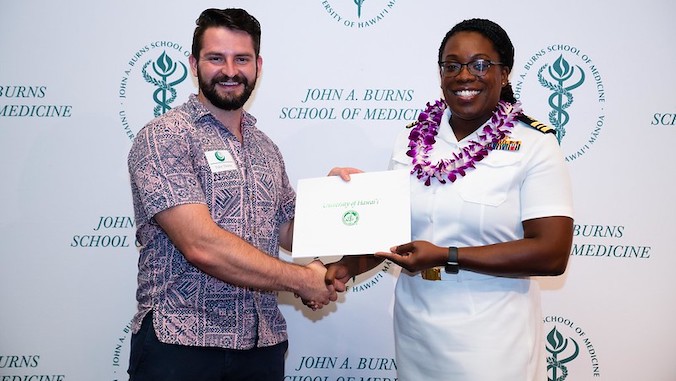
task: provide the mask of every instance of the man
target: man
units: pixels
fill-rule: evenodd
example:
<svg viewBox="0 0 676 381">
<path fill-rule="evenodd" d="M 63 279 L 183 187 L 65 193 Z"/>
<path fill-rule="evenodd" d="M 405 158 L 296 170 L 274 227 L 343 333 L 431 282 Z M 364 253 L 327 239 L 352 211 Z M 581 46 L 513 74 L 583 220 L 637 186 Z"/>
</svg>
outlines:
<svg viewBox="0 0 676 381">
<path fill-rule="evenodd" d="M 198 78 L 199 92 L 182 105 L 153 120 L 140 131 L 133 144 L 128 160 L 137 226 L 137 237 L 141 245 L 137 292 L 138 310 L 133 320 L 129 372 L 132 381 L 159 380 L 283 380 L 287 339 L 286 324 L 277 304 L 277 291 L 292 291 L 310 305 L 320 308 L 336 298 L 335 290 L 324 283 L 325 268 L 317 261 L 304 266 L 278 260 L 279 246 L 291 251 L 295 193 L 289 182 L 279 149 L 267 136 L 255 127 L 256 119 L 242 109 L 254 88 L 262 66 L 260 51 L 260 25 L 256 19 L 241 9 L 207 9 L 199 16 L 193 38 L 192 54 L 189 59 L 192 73 Z"/>
</svg>

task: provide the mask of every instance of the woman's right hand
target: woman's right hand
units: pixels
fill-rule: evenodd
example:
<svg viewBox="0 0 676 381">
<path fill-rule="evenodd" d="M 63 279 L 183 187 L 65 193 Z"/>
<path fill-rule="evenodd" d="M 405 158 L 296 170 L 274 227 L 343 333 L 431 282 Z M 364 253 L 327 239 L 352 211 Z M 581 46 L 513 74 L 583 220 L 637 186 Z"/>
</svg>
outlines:
<svg viewBox="0 0 676 381">
<path fill-rule="evenodd" d="M 397 264 L 411 272 L 415 272 L 442 265 L 446 263 L 448 248 L 437 246 L 429 242 L 418 240 L 390 248 L 390 252 L 381 252 L 375 253 L 376 257 L 387 259 Z"/>
</svg>

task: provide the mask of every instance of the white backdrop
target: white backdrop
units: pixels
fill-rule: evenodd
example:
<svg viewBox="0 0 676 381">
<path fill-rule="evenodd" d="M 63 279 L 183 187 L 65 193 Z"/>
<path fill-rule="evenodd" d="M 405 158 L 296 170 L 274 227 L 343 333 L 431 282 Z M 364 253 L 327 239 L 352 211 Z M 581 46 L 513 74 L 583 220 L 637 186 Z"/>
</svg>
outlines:
<svg viewBox="0 0 676 381">
<path fill-rule="evenodd" d="M 676 5 L 666 0 L 545 2 L 364 0 L 359 18 L 355 2 L 345 0 L 243 1 L 88 1 L 0 0 L 0 201 L 0 381 L 126 380 L 130 320 L 133 313 L 137 255 L 126 159 L 132 137 L 159 109 L 177 106 L 196 90 L 194 78 L 183 78 L 196 17 L 207 7 L 245 7 L 262 22 L 263 73 L 248 109 L 283 151 L 291 181 L 325 175 L 331 167 L 348 165 L 370 170 L 385 170 L 394 137 L 426 102 L 440 97 L 436 60 L 439 43 L 448 29 L 466 17 L 494 19 L 508 31 L 516 47 L 516 61 L 511 80 L 526 112 L 548 124 L 563 120 L 566 133 L 561 142 L 573 177 L 576 214 L 576 235 L 567 273 L 560 277 L 542 280 L 548 355 L 566 366 L 568 380 L 676 380 L 672 349 L 676 336 L 673 320 L 676 313 L 676 253 L 671 237 L 676 209 L 672 146 L 676 133 L 675 22 Z M 289 294 L 279 295 L 291 336 L 286 379 L 296 381 L 396 380 L 391 324 L 392 290 L 399 268 L 386 264 L 354 281 L 339 302 L 317 312 L 309 311 Z M 159 101 L 170 94 L 153 84 L 164 77 L 176 91 L 176 100 Z M 551 97 L 556 84 L 568 90 L 563 98 Z"/>
</svg>

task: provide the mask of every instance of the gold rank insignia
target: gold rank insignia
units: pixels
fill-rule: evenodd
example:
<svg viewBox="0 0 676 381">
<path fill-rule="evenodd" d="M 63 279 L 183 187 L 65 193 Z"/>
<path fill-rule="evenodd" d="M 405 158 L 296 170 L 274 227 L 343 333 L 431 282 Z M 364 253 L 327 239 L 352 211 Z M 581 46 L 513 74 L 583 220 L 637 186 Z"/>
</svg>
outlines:
<svg viewBox="0 0 676 381">
<path fill-rule="evenodd" d="M 548 125 L 542 123 L 525 114 L 520 114 L 517 119 L 525 123 L 543 133 L 555 133 L 556 131 L 554 128 Z"/>
</svg>

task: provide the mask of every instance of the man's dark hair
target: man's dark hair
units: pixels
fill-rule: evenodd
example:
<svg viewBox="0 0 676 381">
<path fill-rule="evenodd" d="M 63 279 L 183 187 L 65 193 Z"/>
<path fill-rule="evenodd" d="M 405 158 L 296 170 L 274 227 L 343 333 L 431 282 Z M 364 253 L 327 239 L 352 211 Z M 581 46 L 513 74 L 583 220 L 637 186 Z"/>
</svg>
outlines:
<svg viewBox="0 0 676 381">
<path fill-rule="evenodd" d="M 443 51 L 448 40 L 455 34 L 459 32 L 478 32 L 492 42 L 494 48 L 500 56 L 500 62 L 511 71 L 514 63 L 514 47 L 508 35 L 504 29 L 495 22 L 485 19 L 474 18 L 462 21 L 454 26 L 446 35 L 442 41 L 438 54 L 438 62 L 442 61 L 442 57 Z M 511 84 L 508 84 L 502 88 L 500 99 L 505 100 L 511 103 L 516 102 Z"/>
<path fill-rule="evenodd" d="M 261 29 L 258 20 L 243 9 L 236 8 L 220 9 L 211 8 L 203 11 L 195 22 L 197 26 L 194 32 L 192 46 L 192 55 L 199 60 L 199 54 L 202 47 L 202 39 L 206 29 L 212 27 L 224 27 L 233 30 L 244 31 L 252 37 L 256 57 L 258 57 L 260 50 Z"/>
</svg>

